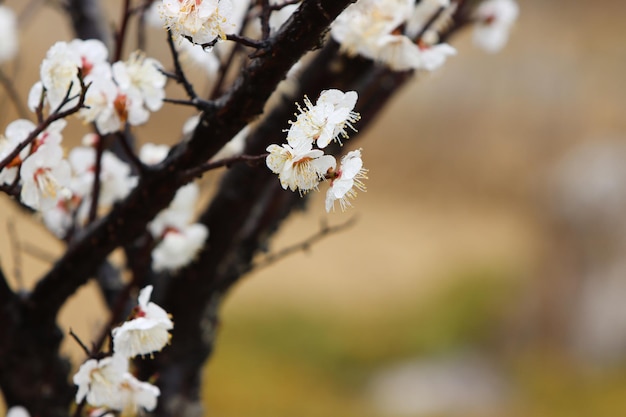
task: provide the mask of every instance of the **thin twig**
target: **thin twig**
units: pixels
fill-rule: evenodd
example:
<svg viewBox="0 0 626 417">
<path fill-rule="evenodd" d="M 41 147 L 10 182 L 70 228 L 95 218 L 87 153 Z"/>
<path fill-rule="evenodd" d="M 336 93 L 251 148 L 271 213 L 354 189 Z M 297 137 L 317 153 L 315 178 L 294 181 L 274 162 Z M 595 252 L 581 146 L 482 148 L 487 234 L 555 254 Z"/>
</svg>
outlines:
<svg viewBox="0 0 626 417">
<path fill-rule="evenodd" d="M 212 87 L 211 92 L 208 97 L 211 99 L 216 99 L 221 92 L 228 73 L 234 60 L 242 46 L 240 43 L 236 43 L 231 49 L 227 58 L 225 61 L 220 59 L 220 66 L 218 72 L 218 78 Z M 239 34 L 244 33 L 250 21 L 250 11 L 253 7 L 253 3 L 251 3 L 247 12 L 244 16 L 240 26 Z"/>
<path fill-rule="evenodd" d="M 21 244 L 16 230 L 14 221 L 12 219 L 7 221 L 7 231 L 11 242 L 11 246 L 13 257 L 13 274 L 19 290 L 22 290 L 24 287 L 22 276 L 22 269 Z"/>
<path fill-rule="evenodd" d="M 354 216 L 342 223 L 334 226 L 329 226 L 324 219 L 320 225 L 320 230 L 315 234 L 303 241 L 287 247 L 273 254 L 269 254 L 260 261 L 252 264 L 249 270 L 257 270 L 268 266 L 294 253 L 307 250 L 314 244 L 328 235 L 334 234 L 354 226 L 358 218 Z"/>
<path fill-rule="evenodd" d="M 184 73 L 179 59 L 179 54 L 175 46 L 171 31 L 168 30 L 167 42 L 171 52 L 174 64 L 175 69 L 175 73 L 177 82 L 183 86 L 189 98 L 193 100 L 197 98 L 198 96 L 195 91 L 192 84 L 189 82 Z"/>
<path fill-rule="evenodd" d="M 201 99 L 199 97 L 194 99 L 188 100 L 179 99 L 163 98 L 163 102 L 180 105 L 191 106 L 196 108 L 201 111 L 205 111 L 210 109 L 214 107 L 212 102 Z"/>
<path fill-rule="evenodd" d="M 125 0 L 124 5 L 122 9 L 122 19 L 120 27 L 115 36 L 116 40 L 114 57 L 113 62 L 119 61 L 122 55 L 124 42 L 126 37 L 127 30 L 130 16 L 131 16 L 130 4 L 131 0 Z"/>
<path fill-rule="evenodd" d="M 90 350 L 74 332 L 70 327 L 69 332 L 69 334 L 77 343 L 83 350 L 89 358 L 94 353 L 90 351 Z"/>
<path fill-rule="evenodd" d="M 28 135 L 28 137 L 23 141 L 10 153 L 0 162 L 0 171 L 4 168 L 24 149 L 34 141 L 40 133 L 44 131 L 48 127 L 55 121 L 66 117 L 79 111 L 84 105 L 86 94 L 90 84 L 85 85 L 80 69 L 78 78 L 81 86 L 81 94 L 74 96 L 69 95 L 73 85 L 73 83 L 71 83 L 64 98 L 56 109 Z M 60 111 L 66 104 L 72 101 L 77 98 L 78 98 L 77 104 L 69 109 L 64 111 Z"/>
<path fill-rule="evenodd" d="M 277 11 L 282 9 L 287 6 L 296 4 L 301 3 L 302 0 L 285 0 L 283 3 L 279 4 L 269 5 L 269 9 L 272 11 Z"/>
<path fill-rule="evenodd" d="M 266 40 L 257 40 L 244 36 L 233 34 L 226 34 L 225 40 L 232 41 L 242 45 L 257 49 L 261 49 L 266 48 L 268 44 Z M 199 45 L 206 49 L 214 47 L 218 43 L 221 38 L 218 37 L 213 40 L 209 42 L 200 44 Z M 184 37 L 187 39 L 193 42 L 193 40 L 189 37 Z"/>
<path fill-rule="evenodd" d="M 424 25 L 420 31 L 415 38 L 415 41 L 419 43 L 424 35 L 437 20 L 446 9 L 446 6 L 442 6 L 437 9 L 437 10 Z"/>
<path fill-rule="evenodd" d="M 197 177 L 199 177 L 206 172 L 218 168 L 231 166 L 233 163 L 246 162 L 250 164 L 255 163 L 267 157 L 269 154 L 263 154 L 261 155 L 241 155 L 214 161 L 210 161 L 199 166 L 185 171 L 180 174 L 182 181 L 187 182 Z"/>
<path fill-rule="evenodd" d="M 272 10 L 270 5 L 269 0 L 260 0 L 261 6 L 261 11 L 260 18 L 262 30 L 262 38 L 265 39 L 269 38 L 270 32 L 270 26 L 269 22 Z"/>
<path fill-rule="evenodd" d="M 29 119 L 29 113 L 26 107 L 22 101 L 20 96 L 14 86 L 14 83 L 8 78 L 4 72 L 0 68 L 0 83 L 6 91 L 7 95 L 14 106 L 19 116 L 24 119 Z"/>
<path fill-rule="evenodd" d="M 119 139 L 121 145 L 129 160 L 140 174 L 144 173 L 146 169 L 146 165 L 140 160 L 132 148 L 129 142 L 127 135 L 120 131 L 114 135 Z"/>
</svg>

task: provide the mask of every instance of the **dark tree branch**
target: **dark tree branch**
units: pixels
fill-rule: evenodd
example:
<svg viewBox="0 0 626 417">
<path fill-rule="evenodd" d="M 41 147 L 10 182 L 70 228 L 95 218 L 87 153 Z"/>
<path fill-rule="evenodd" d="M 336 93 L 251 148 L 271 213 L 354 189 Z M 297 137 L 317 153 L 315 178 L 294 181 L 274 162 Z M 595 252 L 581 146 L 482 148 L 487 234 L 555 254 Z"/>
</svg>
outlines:
<svg viewBox="0 0 626 417">
<path fill-rule="evenodd" d="M 97 39 L 106 44 L 110 44 L 111 36 L 108 24 L 108 19 L 103 11 L 99 0 L 69 0 L 64 8 L 71 20 L 74 31 L 77 37 L 81 39 Z"/>
<path fill-rule="evenodd" d="M 295 253 L 307 251 L 316 243 L 332 234 L 336 234 L 349 228 L 356 224 L 356 217 L 352 217 L 345 221 L 337 225 L 329 226 L 325 220 L 321 222 L 319 231 L 306 239 L 300 242 L 287 247 L 275 253 L 271 253 L 261 260 L 250 265 L 248 272 L 258 270 L 274 264 L 279 261 Z"/>
<path fill-rule="evenodd" d="M 102 160 L 104 149 L 104 137 L 98 134 L 98 140 L 94 147 L 95 155 L 94 178 L 91 195 L 91 204 L 89 208 L 88 219 L 88 223 L 92 223 L 96 219 L 97 215 L 99 200 L 100 196 L 101 182 Z"/>
<path fill-rule="evenodd" d="M 14 82 L 8 78 L 4 72 L 0 68 L 0 83 L 5 90 L 9 99 L 15 108 L 19 116 L 24 119 L 28 119 L 30 117 L 30 113 L 24 104 L 19 94 L 14 85 Z"/>
<path fill-rule="evenodd" d="M 6 277 L 3 272 L 2 265 L 0 265 L 0 306 L 5 304 L 15 295 L 8 284 Z"/>
<path fill-rule="evenodd" d="M 131 0 L 124 0 L 124 4 L 122 8 L 122 18 L 119 30 L 115 34 L 115 47 L 112 61 L 115 62 L 120 60 L 123 52 L 124 43 L 126 38 L 129 21 L 130 17 L 132 13 L 130 6 Z"/>
<path fill-rule="evenodd" d="M 264 154 L 260 155 L 241 155 L 214 161 L 210 161 L 199 166 L 181 173 L 181 181 L 187 182 L 200 177 L 206 172 L 215 169 L 223 167 L 229 167 L 236 163 L 245 162 L 251 165 L 257 165 L 262 160 L 266 158 L 268 154 Z"/>
<path fill-rule="evenodd" d="M 192 84 L 188 80 L 185 75 L 179 60 L 179 55 L 178 51 L 175 46 L 171 31 L 167 30 L 167 42 L 172 56 L 175 69 L 174 77 L 177 82 L 183 86 L 190 100 L 194 100 L 198 98 L 198 96 L 195 91 Z"/>
</svg>

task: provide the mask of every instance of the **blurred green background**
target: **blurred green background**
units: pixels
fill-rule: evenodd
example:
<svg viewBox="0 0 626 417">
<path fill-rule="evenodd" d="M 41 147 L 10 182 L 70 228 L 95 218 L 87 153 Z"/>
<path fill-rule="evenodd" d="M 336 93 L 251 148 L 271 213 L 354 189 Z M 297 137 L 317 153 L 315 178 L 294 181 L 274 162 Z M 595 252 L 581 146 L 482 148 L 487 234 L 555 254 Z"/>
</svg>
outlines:
<svg viewBox="0 0 626 417">
<path fill-rule="evenodd" d="M 314 235 L 322 218 L 334 225 L 357 215 L 357 225 L 281 262 L 251 274 L 232 291 L 224 306 L 215 355 L 204 371 L 207 415 L 218 417 L 358 417 L 446 416 L 575 417 L 626 415 L 626 238 L 626 173 L 626 49 L 625 6 L 622 1 L 583 2 L 520 0 L 521 14 L 508 46 L 498 55 L 487 55 L 472 46 L 470 30 L 451 40 L 460 53 L 435 74 L 418 74 L 358 142 L 346 141 L 347 148 L 361 147 L 369 173 L 368 192 L 360 195 L 351 211 L 326 216 L 321 195 L 312 199 L 308 211 L 292 217 L 271 244 L 273 252 Z M 17 85 L 25 93 L 37 77 L 35 69 L 53 40 L 65 29 L 62 18 L 52 11 L 33 16 L 22 37 L 24 48 Z M 83 289 L 62 312 L 62 322 L 88 338 L 105 319 L 94 308 L 95 288 Z M 0 229 L 12 220 L 25 243 L 58 253 L 61 249 L 37 224 L 4 204 L 0 217 Z M 172 141 L 187 110 L 167 107 L 140 132 L 143 141 Z M 25 285 L 48 267 L 47 261 L 23 253 L 22 272 Z M 15 259 L 7 237 L 0 242 L 2 265 L 14 276 Z M 168 61 L 157 31 L 148 51 Z M 110 3 L 113 18 L 119 5 Z"/>
</svg>

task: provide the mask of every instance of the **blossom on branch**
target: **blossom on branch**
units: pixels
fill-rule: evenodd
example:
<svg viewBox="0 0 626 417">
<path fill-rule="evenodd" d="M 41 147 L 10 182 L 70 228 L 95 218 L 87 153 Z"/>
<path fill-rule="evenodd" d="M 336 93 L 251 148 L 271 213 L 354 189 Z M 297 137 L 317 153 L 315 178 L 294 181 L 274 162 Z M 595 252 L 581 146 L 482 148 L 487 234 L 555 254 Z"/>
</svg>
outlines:
<svg viewBox="0 0 626 417">
<path fill-rule="evenodd" d="M 164 88 L 167 80 L 166 76 L 161 72 L 162 66 L 159 61 L 152 58 L 147 57 L 142 53 L 138 51 L 132 53 L 128 60 L 124 62 L 120 61 L 113 64 L 112 69 L 114 79 L 122 92 L 136 96 L 141 97 L 144 105 L 151 111 L 157 111 L 162 107 L 165 94 Z"/>
<path fill-rule="evenodd" d="M 100 360 L 90 359 L 83 363 L 73 378 L 74 384 L 78 386 L 75 402 L 79 403 L 85 400 L 89 405 L 122 412 L 123 416 L 135 416 L 141 407 L 151 412 L 155 408 L 160 391 L 157 387 L 149 383 L 140 381 L 128 372 L 128 360 L 121 355 L 114 355 Z"/>
<path fill-rule="evenodd" d="M 360 115 L 353 111 L 358 97 L 356 92 L 350 91 L 345 93 L 332 88 L 321 93 L 315 105 L 305 96 L 305 107 L 297 106 L 300 112 L 288 131 L 287 143 L 281 146 L 274 144 L 267 147 L 269 154 L 266 159 L 266 165 L 273 173 L 278 174 L 282 189 L 298 190 L 302 194 L 317 188 L 321 181 L 328 179 L 332 181 L 326 200 L 326 210 L 329 211 L 333 206 L 335 200 L 339 200 L 343 210 L 350 204 L 347 198 L 353 198 L 357 194 L 352 188 L 366 190 L 361 180 L 365 178 L 367 170 L 363 169 L 360 150 L 351 152 L 343 158 L 341 169 L 335 170 L 337 163 L 333 155 L 325 155 L 323 150 L 331 141 L 348 138 L 347 128 L 356 131 L 352 124 L 360 119 Z M 319 149 L 313 148 L 314 143 Z"/>
<path fill-rule="evenodd" d="M 180 188 L 168 208 L 162 210 L 148 226 L 148 230 L 158 242 L 152 253 L 152 267 L 156 272 L 167 270 L 172 271 L 180 269 L 190 263 L 202 248 L 208 237 L 209 231 L 205 225 L 197 223 L 191 224 L 199 192 L 198 185 L 191 183 Z"/>
<path fill-rule="evenodd" d="M 305 108 L 297 105 L 300 112 L 295 122 L 291 122 L 291 127 L 288 132 L 287 140 L 290 146 L 297 147 L 297 143 L 301 141 L 315 141 L 317 146 L 321 149 L 325 148 L 331 141 L 336 140 L 340 142 L 340 137 L 348 138 L 346 127 L 356 131 L 352 124 L 360 119 L 360 115 L 353 111 L 358 95 L 354 90 L 346 93 L 336 89 L 322 91 L 314 107 L 308 97 L 304 98 Z"/>
<path fill-rule="evenodd" d="M 40 67 L 41 86 L 36 85 L 33 87 L 37 93 L 43 87 L 45 91 L 45 98 L 52 109 L 57 109 L 66 97 L 76 97 L 75 99 L 67 102 L 63 108 L 74 105 L 81 88 L 78 74 L 79 68 L 86 83 L 96 79 L 109 77 L 110 67 L 107 60 L 108 52 L 105 45 L 97 40 L 76 40 L 69 43 L 63 42 L 56 42 L 48 51 Z M 37 95 L 33 92 L 32 96 Z"/>
<path fill-rule="evenodd" d="M 416 5 L 410 0 L 362 0 L 346 8 L 333 24 L 331 35 L 341 46 L 341 50 L 351 56 L 360 55 L 384 63 L 393 70 L 402 71 L 414 69 L 432 71 L 436 69 L 444 63 L 447 56 L 455 54 L 455 49 L 444 43 L 438 45 L 436 37 L 431 36 L 426 39 L 422 35 L 415 39 L 431 18 L 437 15 L 439 8 L 453 10 L 448 1 L 430 0 Z"/>
<path fill-rule="evenodd" d="M 36 127 L 31 121 L 23 119 L 19 119 L 12 122 L 6 127 L 4 135 L 0 137 L 0 162 L 8 157 L 29 135 Z M 27 158 L 30 153 L 30 145 L 22 150 L 7 166 L 0 170 L 0 185 L 4 184 L 9 185 L 13 183 L 18 175 L 19 167 L 23 161 Z"/>
<path fill-rule="evenodd" d="M 339 200 L 340 206 L 343 211 L 352 204 L 349 199 L 356 199 L 356 190 L 366 191 L 366 188 L 361 179 L 367 179 L 367 169 L 363 168 L 363 163 L 361 157 L 361 150 L 359 149 L 348 153 L 342 158 L 340 168 L 330 174 L 331 183 L 326 195 L 325 205 L 327 213 L 334 208 L 334 201 Z"/>
<path fill-rule="evenodd" d="M 273 144 L 266 149 L 270 153 L 266 159 L 266 164 L 274 173 L 278 174 L 281 185 L 284 190 L 288 188 L 292 191 L 299 190 L 302 194 L 316 188 L 329 169 L 334 168 L 336 164 L 334 157 L 329 155 L 325 155 L 322 150 L 312 148 L 312 142 L 301 140 L 295 147 L 285 144 L 281 146 Z"/>
<path fill-rule="evenodd" d="M 76 397 L 76 402 L 79 403 L 86 399 L 87 403 L 93 406 L 98 407 L 116 408 L 115 405 L 119 403 L 119 392 L 118 387 L 123 380 L 124 376 L 128 369 L 128 360 L 120 356 L 113 356 L 99 360 L 91 359 L 83 363 L 73 378 L 74 384 L 78 386 Z"/>
<path fill-rule="evenodd" d="M 140 355 L 149 354 L 156 351 L 159 351 L 169 343 L 171 336 L 169 332 L 173 327 L 173 323 L 169 315 L 161 307 L 150 301 L 153 288 L 150 284 L 141 290 L 138 297 L 138 304 L 133 311 L 132 318 L 120 326 L 113 329 L 112 332 L 114 351 L 116 355 L 120 355 L 125 358 L 130 358 Z"/>
<path fill-rule="evenodd" d="M 507 43 L 510 31 L 519 14 L 519 8 L 515 0 L 486 0 L 479 5 L 475 10 L 474 17 L 476 22 L 473 39 L 475 44 L 488 52 L 493 53 L 500 51 Z"/>
<path fill-rule="evenodd" d="M 206 226 L 202 224 L 196 223 L 179 228 L 166 230 L 160 242 L 155 248 L 152 253 L 152 267 L 157 272 L 168 270 L 169 271 L 175 271 L 187 265 L 193 260 L 204 245 L 208 236 L 208 230 Z"/>
<path fill-rule="evenodd" d="M 44 210 L 53 207 L 56 202 L 58 194 L 65 191 L 69 185 L 71 177 L 71 171 L 69 163 L 63 159 L 63 150 L 59 145 L 49 144 L 41 146 L 37 151 L 27 158 L 20 168 L 20 175 L 22 182 L 21 199 L 23 203 L 37 210 Z"/>
<path fill-rule="evenodd" d="M 193 43 L 200 44 L 209 43 L 217 39 L 225 39 L 227 34 L 235 27 L 231 20 L 232 8 L 231 0 L 163 0 L 160 8 L 160 12 L 166 26 L 172 33 L 175 39 L 182 37 L 190 37 Z"/>
<path fill-rule="evenodd" d="M 131 170 L 129 165 L 121 160 L 111 152 L 105 150 L 102 155 L 101 159 L 100 182 L 100 192 L 98 201 L 99 207 L 109 207 L 114 203 L 126 197 L 136 185 L 138 180 L 136 176 L 131 175 Z M 84 198 L 90 199 L 95 178 L 96 150 L 92 147 L 83 146 L 72 149 L 69 155 L 69 159 L 74 175 L 71 186 L 72 191 L 78 195 Z"/>
</svg>

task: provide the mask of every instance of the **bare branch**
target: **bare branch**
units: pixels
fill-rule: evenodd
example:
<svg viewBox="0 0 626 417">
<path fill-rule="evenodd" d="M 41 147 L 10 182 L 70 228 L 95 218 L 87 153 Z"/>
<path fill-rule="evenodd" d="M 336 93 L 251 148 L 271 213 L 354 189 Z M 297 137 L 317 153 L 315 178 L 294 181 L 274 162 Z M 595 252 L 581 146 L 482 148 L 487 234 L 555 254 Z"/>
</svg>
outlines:
<svg viewBox="0 0 626 417">
<path fill-rule="evenodd" d="M 303 241 L 287 247 L 275 253 L 268 255 L 260 261 L 251 265 L 249 271 L 258 270 L 271 265 L 297 252 L 306 251 L 310 249 L 310 247 L 322 239 L 332 234 L 338 233 L 351 227 L 356 223 L 357 218 L 354 216 L 344 222 L 334 226 L 330 226 L 324 221 L 321 222 L 319 231 Z"/>
<path fill-rule="evenodd" d="M 88 357 L 91 357 L 92 353 L 90 350 L 74 332 L 70 327 L 69 334 L 76 342 L 78 344 Z"/>
<path fill-rule="evenodd" d="M 81 39 L 98 39 L 106 44 L 110 44 L 111 36 L 108 24 L 108 19 L 106 15 L 103 11 L 99 0 L 69 0 L 67 4 L 64 8 L 71 20 L 76 36 Z"/>
<path fill-rule="evenodd" d="M 175 70 L 175 78 L 178 83 L 182 84 L 188 96 L 192 100 L 199 98 L 195 91 L 192 84 L 188 80 L 185 75 L 179 60 L 179 54 L 175 46 L 172 35 L 171 30 L 167 30 L 167 40 L 170 51 L 173 59 Z"/>
<path fill-rule="evenodd" d="M 19 117 L 26 119 L 29 118 L 29 112 L 28 110 L 22 101 L 20 96 L 16 89 L 15 90 L 14 82 L 8 78 L 4 72 L 0 68 L 0 83 L 5 90 L 11 102 L 17 111 Z"/>
<path fill-rule="evenodd" d="M 115 34 L 115 47 L 113 57 L 113 62 L 119 61 L 121 58 L 123 50 L 123 46 L 125 41 L 130 17 L 132 13 L 130 6 L 131 0 L 124 0 L 124 4 L 122 8 L 122 18 L 119 30 Z"/>
<path fill-rule="evenodd" d="M 205 172 L 222 167 L 229 167 L 235 163 L 246 162 L 251 165 L 258 164 L 259 161 L 265 159 L 268 154 L 263 154 L 261 155 L 241 155 L 229 158 L 222 159 L 214 161 L 210 161 L 199 166 L 183 172 L 181 175 L 181 181 L 188 182 L 197 177 L 201 177 Z"/>
</svg>

